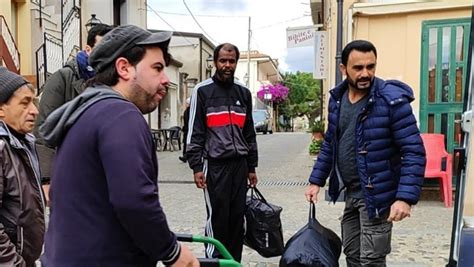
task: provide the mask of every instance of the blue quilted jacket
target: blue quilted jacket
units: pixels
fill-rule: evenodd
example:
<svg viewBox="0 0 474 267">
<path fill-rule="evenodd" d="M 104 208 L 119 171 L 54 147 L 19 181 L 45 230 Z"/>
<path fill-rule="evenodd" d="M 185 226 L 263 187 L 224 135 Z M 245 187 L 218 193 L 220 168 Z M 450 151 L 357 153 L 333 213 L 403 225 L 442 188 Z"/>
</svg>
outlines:
<svg viewBox="0 0 474 267">
<path fill-rule="evenodd" d="M 389 211 L 392 203 L 396 200 L 402 200 L 410 204 L 416 204 L 419 198 L 423 181 L 426 159 L 422 140 L 410 104 L 414 99 L 412 90 L 409 86 L 399 81 L 375 78 L 366 106 L 362 108 L 357 117 L 355 137 L 356 160 L 362 189 L 365 197 L 369 218 L 379 217 Z M 328 127 L 322 147 L 309 179 L 310 183 L 324 186 L 327 178 L 330 178 L 329 193 L 331 200 L 335 202 L 341 192 L 345 187 L 339 174 L 336 161 L 338 148 L 337 128 L 339 117 L 341 97 L 348 86 L 346 80 L 330 91 L 329 112 L 328 118 L 329 122 Z"/>
</svg>

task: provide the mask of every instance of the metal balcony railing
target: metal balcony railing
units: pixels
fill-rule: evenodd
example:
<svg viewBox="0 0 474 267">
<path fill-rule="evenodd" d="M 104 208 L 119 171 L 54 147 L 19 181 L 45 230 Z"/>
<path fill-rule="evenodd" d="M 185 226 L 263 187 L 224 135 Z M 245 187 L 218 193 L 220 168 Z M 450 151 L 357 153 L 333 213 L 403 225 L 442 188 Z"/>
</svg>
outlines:
<svg viewBox="0 0 474 267">
<path fill-rule="evenodd" d="M 43 9 L 42 0 L 31 0 L 31 4 L 32 3 L 38 6 L 39 16 L 39 23 L 40 27 L 42 27 L 43 21 Z"/>
<path fill-rule="evenodd" d="M 5 18 L 1 15 L 0 16 L 0 36 L 2 40 L 4 45 L 6 46 L 8 53 L 10 56 L 16 72 L 19 73 L 20 67 L 20 54 L 12 34 L 6 22 Z"/>
<path fill-rule="evenodd" d="M 70 16 L 73 16 L 74 11 L 79 11 L 80 9 L 80 0 L 62 0 L 62 22 L 68 21 Z"/>
<path fill-rule="evenodd" d="M 36 69 L 38 89 L 41 89 L 50 75 L 63 67 L 66 62 L 75 56 L 80 49 L 80 38 L 81 34 L 80 29 L 80 0 L 61 0 L 61 39 L 47 33 L 44 33 L 44 43 L 35 51 L 37 69 Z M 43 0 L 31 0 L 32 2 L 41 6 Z"/>
<path fill-rule="evenodd" d="M 44 33 L 44 40 L 46 57 L 47 65 L 46 71 L 50 73 L 53 73 L 63 67 L 62 46 L 62 41 L 54 36 L 50 34 L 46 33 Z"/>
<path fill-rule="evenodd" d="M 47 77 L 46 66 L 47 63 L 45 49 L 45 45 L 44 43 L 36 50 L 35 54 L 36 64 L 36 77 L 38 91 L 37 89 L 38 96 L 39 95 L 41 89 L 45 83 Z"/>
<path fill-rule="evenodd" d="M 61 12 L 62 16 L 62 33 L 63 55 L 63 64 L 75 56 L 80 49 L 80 0 L 62 0 L 62 7 Z"/>
<path fill-rule="evenodd" d="M 44 40 L 43 44 L 39 47 L 35 53 L 36 61 L 36 65 L 37 85 L 39 89 L 38 92 L 39 94 L 45 82 L 50 75 L 58 70 L 63 67 L 62 41 L 54 36 L 48 33 L 44 33 Z"/>
<path fill-rule="evenodd" d="M 70 19 L 65 26 L 65 30 L 63 30 L 63 57 L 64 63 L 71 59 L 72 58 L 74 58 L 77 53 L 80 49 L 80 23 L 79 19 Z"/>
</svg>

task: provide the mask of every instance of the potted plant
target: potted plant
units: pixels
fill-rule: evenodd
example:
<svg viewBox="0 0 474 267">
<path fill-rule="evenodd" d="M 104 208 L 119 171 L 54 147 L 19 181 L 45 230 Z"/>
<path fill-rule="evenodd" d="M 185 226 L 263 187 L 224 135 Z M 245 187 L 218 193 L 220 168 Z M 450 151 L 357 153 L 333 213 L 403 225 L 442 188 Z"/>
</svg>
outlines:
<svg viewBox="0 0 474 267">
<path fill-rule="evenodd" d="M 309 146 L 309 154 L 312 155 L 318 155 L 320 151 L 323 141 L 323 139 L 312 139 L 312 140 Z"/>
<path fill-rule="evenodd" d="M 318 121 L 314 121 L 311 126 L 310 124 L 310 129 L 312 133 L 313 137 L 313 139 L 317 140 L 321 140 L 324 138 L 324 134 L 325 126 L 324 121 L 320 120 Z"/>
</svg>

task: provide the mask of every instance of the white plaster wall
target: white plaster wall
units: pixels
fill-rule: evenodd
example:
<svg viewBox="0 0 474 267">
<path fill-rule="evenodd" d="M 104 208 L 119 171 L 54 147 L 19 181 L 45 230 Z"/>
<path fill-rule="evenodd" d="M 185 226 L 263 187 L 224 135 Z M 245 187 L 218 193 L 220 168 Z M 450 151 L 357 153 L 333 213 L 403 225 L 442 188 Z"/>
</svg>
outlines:
<svg viewBox="0 0 474 267">
<path fill-rule="evenodd" d="M 154 110 L 152 113 L 143 115 L 149 124 L 151 129 L 166 128 L 170 128 L 168 127 L 179 125 L 180 112 L 179 108 L 181 104 L 179 101 L 178 92 L 180 91 L 179 86 L 179 68 L 175 66 L 169 66 L 164 70 L 169 79 L 172 84 L 169 89 L 167 95 L 162 99 L 160 103 L 161 119 L 161 127 L 159 127 L 158 120 L 159 113 L 158 109 Z M 168 107 L 167 111 L 169 114 L 164 113 Z"/>
<path fill-rule="evenodd" d="M 82 0 L 81 3 L 82 32 L 82 41 L 85 45 L 87 38 L 87 30 L 84 26 L 91 17 L 91 14 L 96 14 L 96 16 L 101 22 L 106 24 L 113 25 L 113 0 Z M 122 25 L 129 24 L 133 24 L 146 29 L 146 20 L 147 16 L 146 7 L 145 1 L 141 0 L 126 0 L 121 6 L 120 20 Z"/>
<path fill-rule="evenodd" d="M 143 28 L 147 28 L 146 21 L 147 17 L 146 6 L 145 1 L 141 0 L 128 0 L 122 4 L 121 9 L 121 20 L 122 24 L 131 24 L 139 26 Z"/>
<path fill-rule="evenodd" d="M 199 47 L 194 48 L 194 47 L 190 45 L 185 46 L 170 46 L 169 49 L 174 58 L 183 63 L 183 65 L 180 69 L 181 73 L 182 72 L 188 73 L 188 78 L 194 78 L 199 79 Z"/>
<path fill-rule="evenodd" d="M 258 69 L 257 62 L 251 59 L 250 64 L 250 74 L 249 87 L 248 89 L 250 90 L 252 94 L 253 106 L 255 106 L 256 102 L 257 91 L 258 91 L 261 85 L 258 79 Z M 238 61 L 237 67 L 235 72 L 235 76 L 241 83 L 245 84 L 245 82 L 244 77 L 247 72 L 247 59 L 242 59 Z"/>
</svg>

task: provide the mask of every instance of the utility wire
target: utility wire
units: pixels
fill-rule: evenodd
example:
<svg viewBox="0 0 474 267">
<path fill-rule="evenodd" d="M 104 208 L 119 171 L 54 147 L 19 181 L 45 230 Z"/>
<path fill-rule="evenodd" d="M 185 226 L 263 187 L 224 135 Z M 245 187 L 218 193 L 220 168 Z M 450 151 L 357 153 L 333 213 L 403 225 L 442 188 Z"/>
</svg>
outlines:
<svg viewBox="0 0 474 267">
<path fill-rule="evenodd" d="M 180 36 L 184 38 L 186 42 L 193 46 L 196 46 L 196 44 L 195 44 L 190 41 L 178 31 L 170 24 L 161 16 L 159 15 L 157 11 L 155 11 L 147 2 L 146 5 L 149 10 L 150 10 L 157 16 L 165 23 L 176 33 Z"/>
<path fill-rule="evenodd" d="M 210 40 L 217 44 L 218 42 L 215 41 L 204 29 L 199 23 L 191 11 L 186 3 L 186 2 L 187 1 L 183 0 L 183 3 L 188 11 L 192 17 L 193 19 L 199 27 L 203 32 L 205 34 L 209 37 Z"/>
<path fill-rule="evenodd" d="M 252 29 L 255 30 L 259 30 L 275 26 L 281 24 L 285 23 L 290 22 L 301 19 L 305 17 L 308 17 L 306 16 L 300 16 L 298 17 L 297 17 L 283 21 L 280 21 L 275 23 L 262 26 Z"/>
<path fill-rule="evenodd" d="M 252 33 L 251 38 L 252 41 L 253 39 L 253 42 L 257 48 L 257 49 L 260 53 L 260 50 L 261 46 L 259 45 L 257 41 L 253 35 Z"/>
<path fill-rule="evenodd" d="M 200 14 L 196 14 L 193 16 L 200 17 L 206 17 L 225 18 L 248 18 L 248 16 L 236 15 L 208 15 Z M 164 11 L 156 11 L 159 13 L 170 15 L 185 16 L 189 16 L 189 14 L 187 13 L 183 13 Z"/>
<path fill-rule="evenodd" d="M 281 24 L 294 21 L 308 16 L 304 15 L 283 21 L 275 22 L 275 23 L 262 26 L 252 29 L 255 30 L 263 29 L 275 26 Z M 200 15 L 193 15 L 196 17 L 200 17 L 229 18 L 248 18 L 248 16 L 232 15 L 225 16 L 221 15 L 206 15 L 202 14 Z M 155 12 L 170 15 L 185 16 L 189 16 L 189 14 L 173 12 L 163 11 L 157 11 Z"/>
<path fill-rule="evenodd" d="M 161 16 L 159 15 L 157 11 L 155 11 L 147 2 L 146 5 L 149 10 L 150 10 L 158 17 L 166 24 L 172 29 L 175 31 L 177 30 L 170 24 Z"/>
</svg>

